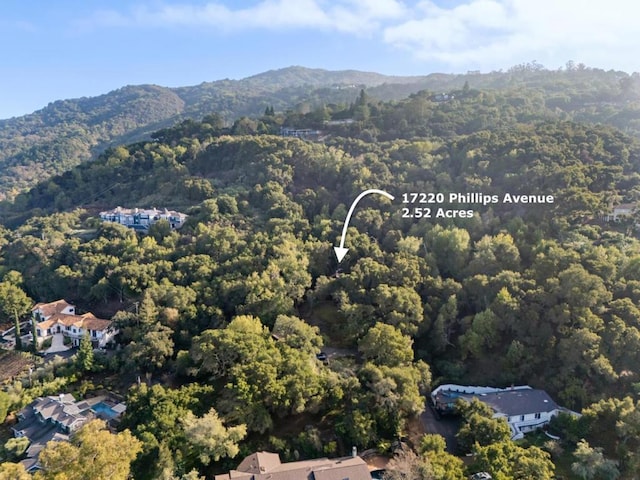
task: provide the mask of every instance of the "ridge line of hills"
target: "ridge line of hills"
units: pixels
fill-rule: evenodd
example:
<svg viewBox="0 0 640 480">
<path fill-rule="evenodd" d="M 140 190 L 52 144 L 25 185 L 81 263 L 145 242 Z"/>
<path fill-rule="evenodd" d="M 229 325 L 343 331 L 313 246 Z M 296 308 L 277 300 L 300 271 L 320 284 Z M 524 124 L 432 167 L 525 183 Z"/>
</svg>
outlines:
<svg viewBox="0 0 640 480">
<path fill-rule="evenodd" d="M 303 113 L 326 104 L 349 104 L 354 102 L 362 88 L 366 88 L 368 95 L 380 101 L 398 101 L 420 91 L 445 92 L 461 88 L 466 84 L 474 88 L 502 91 L 528 91 L 521 101 L 536 103 L 550 115 L 562 120 L 573 120 L 608 124 L 634 135 L 640 135 L 640 80 L 637 74 L 572 66 L 560 71 L 546 70 L 534 62 L 513 67 L 506 72 L 451 74 L 434 73 L 424 76 L 392 76 L 354 70 L 332 71 L 295 66 L 266 72 L 239 80 L 224 79 L 193 86 L 172 88 L 153 85 L 126 86 L 99 96 L 55 101 L 35 113 L 0 121 L 0 199 L 10 199 L 53 175 L 62 173 L 83 162 L 94 159 L 109 147 L 147 139 L 152 132 L 175 124 L 186 119 L 198 120 L 215 112 L 228 124 L 244 116 L 253 117 L 261 115 L 268 106 L 279 112 L 292 111 Z"/>
</svg>

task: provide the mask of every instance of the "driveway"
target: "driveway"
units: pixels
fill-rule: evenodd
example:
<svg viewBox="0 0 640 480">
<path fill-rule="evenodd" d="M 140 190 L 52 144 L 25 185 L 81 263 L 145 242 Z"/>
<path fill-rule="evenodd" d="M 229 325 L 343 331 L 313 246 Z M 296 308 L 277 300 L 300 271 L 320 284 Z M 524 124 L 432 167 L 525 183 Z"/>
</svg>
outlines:
<svg viewBox="0 0 640 480">
<path fill-rule="evenodd" d="M 57 333 L 52 336 L 52 342 L 51 347 L 45 350 L 45 354 L 49 355 L 50 354 L 68 351 L 71 347 L 64 345 L 64 337 L 62 333 Z"/>
<path fill-rule="evenodd" d="M 446 416 L 441 416 L 434 411 L 427 397 L 427 405 L 424 412 L 420 415 L 420 420 L 424 429 L 428 433 L 433 433 L 438 434 L 444 437 L 446 442 L 448 452 L 452 454 L 457 454 L 457 440 L 455 437 L 460 427 L 460 419 L 456 417 Z"/>
<path fill-rule="evenodd" d="M 69 350 L 58 352 L 54 354 L 44 356 L 44 360 L 45 364 L 48 363 L 52 362 L 56 359 L 68 359 L 75 355 L 77 349 L 75 348 L 70 348 Z"/>
</svg>

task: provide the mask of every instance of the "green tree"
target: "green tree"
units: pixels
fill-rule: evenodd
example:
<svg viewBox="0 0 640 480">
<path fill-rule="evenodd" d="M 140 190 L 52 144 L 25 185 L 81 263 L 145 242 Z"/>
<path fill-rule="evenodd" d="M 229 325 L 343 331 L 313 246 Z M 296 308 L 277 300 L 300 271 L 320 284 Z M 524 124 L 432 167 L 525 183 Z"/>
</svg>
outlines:
<svg viewBox="0 0 640 480">
<path fill-rule="evenodd" d="M 90 336 L 87 331 L 81 340 L 76 357 L 76 363 L 78 367 L 82 372 L 86 372 L 90 371 L 93 367 L 94 362 L 94 358 L 93 347 Z"/>
<path fill-rule="evenodd" d="M 20 437 L 18 438 L 11 438 L 4 444 L 4 448 L 8 455 L 10 460 L 19 460 L 20 458 L 25 452 L 29 446 L 30 442 L 28 438 L 24 437 Z"/>
<path fill-rule="evenodd" d="M 372 413 L 378 423 L 380 435 L 396 436 L 400 434 L 407 419 L 423 412 L 425 406 L 424 397 L 430 385 L 431 375 L 429 368 L 424 362 L 420 361 L 411 364 L 405 364 L 393 367 L 383 365 L 378 366 L 370 362 L 365 363 L 358 373 L 361 384 L 366 387 L 361 407 Z"/>
<path fill-rule="evenodd" d="M 431 347 L 435 353 L 442 353 L 447 347 L 452 346 L 453 333 L 458 323 L 458 303 L 455 295 L 451 295 L 442 306 L 439 311 L 435 321 L 433 323 L 428 340 Z"/>
<path fill-rule="evenodd" d="M 510 480 L 515 478 L 549 480 L 555 478 L 554 474 L 555 468 L 549 454 L 537 447 L 522 448 L 509 440 L 506 440 L 483 446 L 477 445 L 473 449 L 474 459 L 471 471 L 485 471 L 491 474 L 495 480 Z"/>
<path fill-rule="evenodd" d="M 272 333 L 292 347 L 311 354 L 315 354 L 319 352 L 323 344 L 322 336 L 321 338 L 318 327 L 311 326 L 304 321 L 294 316 L 279 315 L 276 319 Z"/>
<path fill-rule="evenodd" d="M 125 480 L 129 477 L 130 465 L 141 450 L 141 442 L 134 438 L 128 430 L 113 434 L 107 430 L 105 423 L 99 420 L 93 420 L 85 425 L 72 437 L 71 442 L 51 442 L 41 451 L 39 458 L 43 471 L 36 473 L 36 478 L 44 480 L 85 480 L 89 478 L 97 480 Z"/>
<path fill-rule="evenodd" d="M 375 311 L 379 319 L 396 327 L 404 334 L 415 336 L 424 320 L 424 312 L 421 299 L 418 293 L 414 290 L 410 288 L 402 286 L 397 287 L 382 284 L 374 289 L 372 297 L 375 307 Z"/>
<path fill-rule="evenodd" d="M 22 349 L 22 344 L 20 330 L 20 317 L 29 312 L 33 302 L 21 288 L 5 281 L 0 283 L 0 310 L 8 317 L 12 317 L 14 321 L 16 344 L 16 350 Z"/>
<path fill-rule="evenodd" d="M 424 434 L 420 439 L 419 448 L 419 452 L 423 454 L 428 452 L 440 453 L 446 451 L 446 443 L 445 438 L 438 434 Z"/>
<path fill-rule="evenodd" d="M 154 468 L 155 471 L 154 480 L 175 480 L 176 466 L 172 453 L 166 443 L 161 441 L 158 447 L 158 453 Z"/>
<path fill-rule="evenodd" d="M 497 346 L 499 339 L 499 320 L 490 308 L 475 315 L 472 321 L 471 326 L 464 335 L 461 336 L 459 340 L 463 354 L 464 355 L 470 354 L 476 358 L 482 358 L 485 353 Z"/>
<path fill-rule="evenodd" d="M 443 276 L 450 276 L 456 279 L 462 277 L 462 272 L 467 263 L 470 251 L 470 235 L 466 230 L 458 228 L 450 228 L 446 229 L 437 224 L 426 236 L 426 245 L 427 251 L 433 255 L 437 262 L 438 268 Z"/>
<path fill-rule="evenodd" d="M 143 383 L 139 387 L 135 386 L 130 389 L 126 399 L 127 409 L 122 419 L 121 428 L 129 428 L 144 444 L 144 449 L 133 465 L 133 476 L 140 480 L 154 479 L 163 474 L 176 470 L 180 473 L 194 467 L 195 457 L 189 454 L 190 445 L 186 437 L 181 421 L 191 413 L 202 416 L 213 402 L 212 387 L 193 383 L 177 389 L 166 388 L 158 384 L 149 387 Z"/>
<path fill-rule="evenodd" d="M 144 372 L 150 373 L 161 369 L 169 358 L 173 355 L 174 345 L 172 338 L 173 330 L 157 322 L 150 326 L 148 330 L 139 341 L 130 343 L 127 347 L 128 359 Z"/>
<path fill-rule="evenodd" d="M 179 480 L 206 480 L 205 476 L 200 476 L 197 470 L 194 469 L 189 472 L 181 476 Z"/>
<path fill-rule="evenodd" d="M 239 425 L 231 427 L 226 427 L 216 411 L 212 408 L 203 417 L 199 418 L 195 417 L 192 413 L 188 413 L 183 422 L 186 438 L 194 447 L 201 461 L 204 465 L 208 465 L 212 460 L 216 462 L 221 458 L 225 457 L 234 458 L 239 452 L 239 448 L 238 444 L 246 435 L 247 430 L 245 425 Z"/>
<path fill-rule="evenodd" d="M 470 451 L 474 444 L 485 446 L 504 441 L 509 440 L 511 436 L 511 432 L 508 424 L 504 418 L 495 419 L 482 416 L 478 414 L 473 414 L 468 417 L 456 436 L 460 446 L 464 451 Z"/>
<path fill-rule="evenodd" d="M 171 226 L 167 220 L 162 219 L 149 226 L 148 234 L 157 241 L 155 242 L 161 243 L 165 238 L 170 236 L 172 232 Z"/>
<path fill-rule="evenodd" d="M 428 460 L 434 480 L 462 480 L 466 478 L 464 464 L 461 459 L 446 452 L 446 443 L 444 438 L 437 434 L 426 434 L 420 439 L 419 452 Z"/>
<path fill-rule="evenodd" d="M 9 409 L 12 404 L 12 398 L 8 393 L 4 391 L 0 391 L 0 423 L 3 423 L 7 416 Z"/>
<path fill-rule="evenodd" d="M 576 460 L 571 466 L 571 471 L 584 480 L 616 480 L 620 475 L 616 462 L 610 459 L 604 457 L 602 448 L 596 447 L 591 447 L 588 442 L 581 440 L 577 445 L 574 455 Z"/>
<path fill-rule="evenodd" d="M 2 462 L 0 465 L 0 480 L 32 480 L 33 477 L 28 473 L 26 471 L 24 466 L 20 463 Z"/>
<path fill-rule="evenodd" d="M 273 414 L 281 415 L 301 413 L 308 409 L 317 408 L 324 398 L 324 386 L 325 375 L 309 352 L 292 347 L 286 341 L 275 341 L 269 331 L 255 316 L 236 316 L 225 329 L 205 331 L 193 341 L 192 356 L 200 374 L 224 380 L 224 388 L 217 406 L 229 421 L 246 423 L 248 430 L 264 432 L 273 426 Z"/>
<path fill-rule="evenodd" d="M 410 337 L 404 335 L 396 328 L 391 325 L 380 323 L 376 323 L 359 342 L 359 349 L 366 361 L 371 361 L 377 365 L 385 365 L 391 367 L 409 363 L 413 360 L 413 353 L 412 346 L 413 342 Z"/>
<path fill-rule="evenodd" d="M 475 243 L 473 256 L 467 268 L 468 275 L 483 274 L 489 276 L 493 276 L 503 270 L 518 271 L 520 266 L 520 255 L 518 250 L 511 235 L 505 233 L 501 233 L 494 237 L 486 236 Z"/>
<path fill-rule="evenodd" d="M 456 410 L 462 415 L 463 423 L 456 436 L 458 440 L 461 451 L 470 452 L 475 445 L 484 446 L 510 440 L 511 436 L 511 430 L 505 418 L 493 418 L 494 411 L 487 405 L 474 397 L 470 402 L 463 400 L 458 400 L 456 404 Z"/>
<path fill-rule="evenodd" d="M 345 412 L 341 420 L 336 422 L 336 431 L 351 444 L 364 448 L 371 446 L 378 438 L 375 419 L 371 413 L 362 411 L 356 409 L 353 411 Z"/>
</svg>

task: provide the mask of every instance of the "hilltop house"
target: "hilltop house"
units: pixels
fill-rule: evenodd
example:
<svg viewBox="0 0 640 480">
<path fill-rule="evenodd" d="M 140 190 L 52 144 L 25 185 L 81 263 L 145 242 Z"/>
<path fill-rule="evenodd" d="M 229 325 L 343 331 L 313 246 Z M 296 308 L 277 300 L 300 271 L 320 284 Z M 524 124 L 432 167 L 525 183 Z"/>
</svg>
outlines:
<svg viewBox="0 0 640 480">
<path fill-rule="evenodd" d="M 628 220 L 632 218 L 633 214 L 637 207 L 637 203 L 627 203 L 623 204 L 620 204 L 612 208 L 608 214 L 604 215 L 603 220 L 607 222 L 618 222 L 624 220 Z"/>
<path fill-rule="evenodd" d="M 318 140 L 323 133 L 319 130 L 304 128 L 281 127 L 280 132 L 281 136 L 286 137 L 292 137 L 309 140 Z"/>
<path fill-rule="evenodd" d="M 330 459 L 324 458 L 285 463 L 281 462 L 278 453 L 258 452 L 250 455 L 244 459 L 236 469 L 224 474 L 214 476 L 215 480 L 290 480 L 294 479 L 317 480 L 371 480 L 371 476 L 365 462 L 359 457 L 351 457 L 336 459 Z"/>
<path fill-rule="evenodd" d="M 38 303 L 32 309 L 32 317 L 31 321 L 35 323 L 37 339 L 38 344 L 55 334 L 60 333 L 71 339 L 72 346 L 78 346 L 84 335 L 88 333 L 94 348 L 103 348 L 113 340 L 118 331 L 110 320 L 99 319 L 91 313 L 79 315 L 75 314 L 75 306 L 67 303 L 64 299 L 49 303 Z"/>
<path fill-rule="evenodd" d="M 57 396 L 39 397 L 17 414 L 18 421 L 12 428 L 14 437 L 19 438 L 23 437 L 29 439 L 29 445 L 26 451 L 26 459 L 21 462 L 27 471 L 31 472 L 39 468 L 38 461 L 39 454 L 48 441 L 69 441 L 69 435 L 91 420 L 98 418 L 110 421 L 119 417 L 126 409 L 126 405 L 115 401 L 107 396 L 101 396 L 77 402 L 71 394 L 61 394 Z"/>
<path fill-rule="evenodd" d="M 465 386 L 446 384 L 438 387 L 431 393 L 431 398 L 434 409 L 442 414 L 453 413 L 457 399 L 469 401 L 474 397 L 491 407 L 494 412 L 493 418 L 505 418 L 510 426 L 513 440 L 523 438 L 525 433 L 541 428 L 548 424 L 552 418 L 562 411 L 575 415 L 580 414 L 558 406 L 544 390 L 534 389 L 529 386 L 517 386 L 504 389 L 488 387 Z"/>
<path fill-rule="evenodd" d="M 119 223 L 120 224 L 136 230 L 144 231 L 148 230 L 150 226 L 160 220 L 166 220 L 172 229 L 180 228 L 185 222 L 187 215 L 176 211 L 171 211 L 167 209 L 159 210 L 155 208 L 151 209 L 127 209 L 119 206 L 112 210 L 100 212 L 99 216 L 103 221 Z"/>
</svg>

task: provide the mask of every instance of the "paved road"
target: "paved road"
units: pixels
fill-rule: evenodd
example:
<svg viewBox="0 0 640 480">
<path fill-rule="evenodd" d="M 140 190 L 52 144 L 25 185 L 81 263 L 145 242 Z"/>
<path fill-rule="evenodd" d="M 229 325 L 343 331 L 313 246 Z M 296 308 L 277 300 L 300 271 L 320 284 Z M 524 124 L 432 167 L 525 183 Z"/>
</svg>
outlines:
<svg viewBox="0 0 640 480">
<path fill-rule="evenodd" d="M 420 417 L 420 419 L 424 428 L 427 433 L 435 433 L 439 434 L 445 438 L 448 452 L 453 454 L 457 454 L 457 441 L 455 436 L 459 429 L 460 425 L 460 420 L 457 418 L 448 416 L 437 418 L 435 412 L 431 407 L 428 398 L 427 400 L 428 406 Z"/>
<path fill-rule="evenodd" d="M 55 353 L 63 352 L 67 351 L 71 348 L 65 345 L 64 344 L 64 337 L 62 333 L 57 333 L 52 336 L 52 342 L 51 346 L 45 352 L 47 355 Z"/>
</svg>

